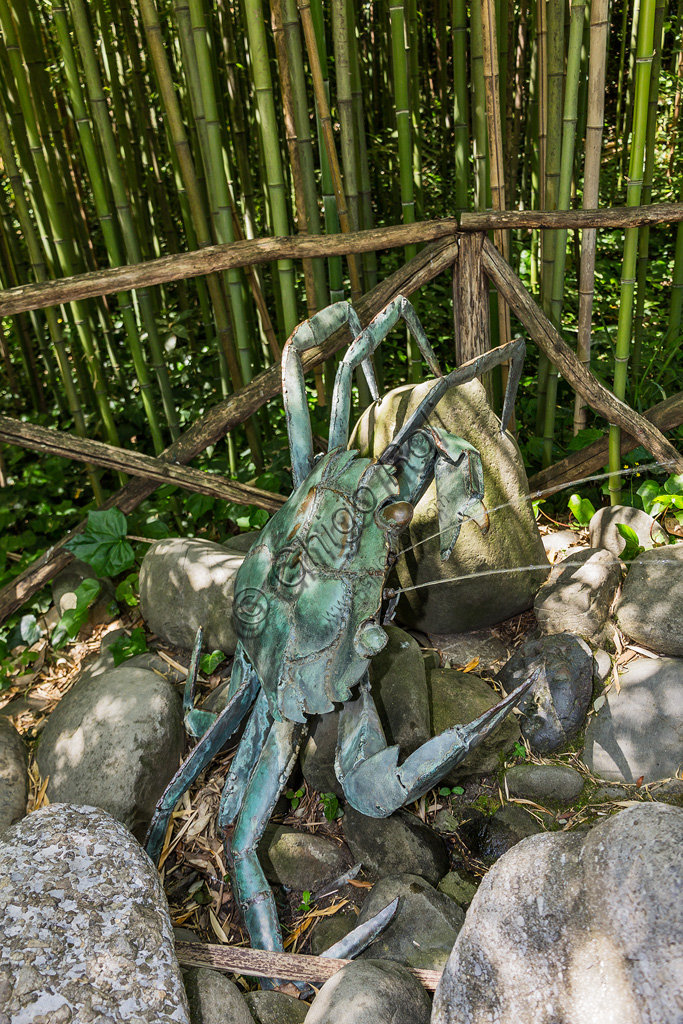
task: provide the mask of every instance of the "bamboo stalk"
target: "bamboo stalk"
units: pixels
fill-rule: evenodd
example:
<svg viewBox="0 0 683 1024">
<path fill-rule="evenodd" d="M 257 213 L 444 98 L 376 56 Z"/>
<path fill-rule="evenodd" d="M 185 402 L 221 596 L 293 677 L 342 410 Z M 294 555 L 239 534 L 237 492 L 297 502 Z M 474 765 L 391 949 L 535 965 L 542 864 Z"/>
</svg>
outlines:
<svg viewBox="0 0 683 1024">
<path fill-rule="evenodd" d="M 644 153 L 646 136 L 650 77 L 653 48 L 655 0 L 642 0 L 640 6 L 633 108 L 633 135 L 630 148 L 629 177 L 627 188 L 627 205 L 638 205 L 642 191 Z M 638 228 L 629 228 L 625 233 L 616 346 L 614 380 L 614 394 L 621 399 L 625 398 L 628 376 L 627 370 L 631 341 L 633 305 L 638 244 Z M 615 425 L 610 428 L 610 449 L 609 470 L 616 475 L 610 477 L 609 490 L 612 505 L 619 504 L 621 499 L 621 478 L 617 475 L 620 468 L 620 428 Z"/>
<path fill-rule="evenodd" d="M 590 54 L 583 193 L 583 208 L 597 207 L 599 200 L 599 188 L 603 131 L 609 0 L 591 0 L 590 41 Z M 585 228 L 582 233 L 582 244 L 580 270 L 577 351 L 578 358 L 586 367 L 590 367 L 591 357 L 591 331 L 595 273 L 595 261 L 597 233 L 595 228 Z M 574 415 L 574 435 L 586 427 L 586 405 L 577 393 L 575 400 Z"/>
<path fill-rule="evenodd" d="M 465 0 L 453 0 L 452 26 L 453 42 L 453 79 L 454 104 L 453 117 L 455 182 L 454 203 L 457 213 L 469 208 L 469 145 L 468 100 L 467 47 L 467 17 Z"/>
</svg>

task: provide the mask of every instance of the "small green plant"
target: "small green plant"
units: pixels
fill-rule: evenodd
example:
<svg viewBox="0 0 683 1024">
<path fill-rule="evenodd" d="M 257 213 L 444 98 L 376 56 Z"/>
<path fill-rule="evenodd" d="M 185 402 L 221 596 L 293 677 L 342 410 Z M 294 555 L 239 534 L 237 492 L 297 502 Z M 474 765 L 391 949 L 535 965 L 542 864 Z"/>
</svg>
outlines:
<svg viewBox="0 0 683 1024">
<path fill-rule="evenodd" d="M 683 474 L 673 474 L 661 485 L 652 480 L 647 480 L 638 488 L 637 493 L 641 498 L 645 512 L 655 517 L 666 511 L 672 514 L 679 524 L 683 525 Z"/>
<path fill-rule="evenodd" d="M 336 795 L 332 793 L 320 793 L 320 799 L 325 817 L 328 821 L 332 821 L 342 817 L 343 812 L 339 806 L 339 801 Z"/>
<path fill-rule="evenodd" d="M 219 664 L 225 659 L 225 654 L 219 650 L 214 650 L 213 652 L 202 656 L 200 660 L 200 670 L 206 675 L 211 675 Z"/>
<path fill-rule="evenodd" d="M 304 913 L 309 913 L 312 909 L 312 904 L 311 899 L 312 895 L 310 891 L 304 890 L 302 894 L 302 901 L 298 907 L 298 911 Z"/>
<path fill-rule="evenodd" d="M 519 741 L 515 741 L 513 748 L 513 755 L 517 757 L 526 758 L 527 754 L 527 751 L 524 745 Z"/>
<path fill-rule="evenodd" d="M 89 512 L 86 527 L 83 531 L 70 539 L 65 545 L 68 550 L 91 566 L 99 577 L 106 576 L 115 576 L 134 565 L 135 558 L 133 548 L 126 539 L 127 529 L 126 517 L 118 508 L 111 509 Z"/>
<path fill-rule="evenodd" d="M 569 509 L 577 521 L 582 526 L 587 526 L 596 510 L 591 501 L 587 498 L 583 498 L 577 493 L 571 495 L 568 501 L 568 505 Z"/>
<path fill-rule="evenodd" d="M 625 542 L 625 545 L 620 555 L 620 559 L 627 562 L 632 560 L 645 550 L 643 546 L 640 545 L 638 536 L 633 528 L 625 524 L 620 523 L 616 524 L 618 532 Z"/>
<path fill-rule="evenodd" d="M 296 791 L 289 789 L 285 792 L 286 798 L 290 801 L 291 811 L 295 811 L 298 807 L 304 795 L 304 789 L 302 787 Z"/>
<path fill-rule="evenodd" d="M 74 594 L 76 601 L 75 607 L 67 610 L 56 625 L 51 637 L 52 646 L 56 651 L 64 646 L 68 640 L 74 639 L 88 618 L 88 610 L 97 597 L 101 589 L 101 582 L 91 579 L 85 579 L 79 585 Z"/>
<path fill-rule="evenodd" d="M 134 607 L 138 605 L 139 601 L 139 572 L 133 572 L 129 574 L 117 585 L 115 593 L 116 601 L 123 605 L 130 607 Z"/>
<path fill-rule="evenodd" d="M 452 795 L 464 795 L 464 788 L 460 786 L 450 787 L 443 787 L 439 789 L 439 796 L 445 797 L 449 797 Z"/>
<path fill-rule="evenodd" d="M 126 660 L 140 653 L 145 653 L 148 649 L 144 630 L 140 627 L 136 627 L 132 631 L 130 636 L 122 636 L 112 643 L 109 648 L 114 658 L 114 665 L 117 666 Z"/>
</svg>

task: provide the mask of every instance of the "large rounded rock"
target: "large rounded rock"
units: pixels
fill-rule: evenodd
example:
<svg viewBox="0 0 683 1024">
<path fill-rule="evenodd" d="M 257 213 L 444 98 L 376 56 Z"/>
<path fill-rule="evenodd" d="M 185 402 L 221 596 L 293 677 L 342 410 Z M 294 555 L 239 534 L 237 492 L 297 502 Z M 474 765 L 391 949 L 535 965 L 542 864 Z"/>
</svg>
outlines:
<svg viewBox="0 0 683 1024">
<path fill-rule="evenodd" d="M 173 933 L 166 900 L 154 866 L 124 827 L 105 813 L 91 807 L 53 805 L 33 813 L 6 832 L 0 842 L 0 1019 L 5 1024 L 62 1024 L 105 1021 L 109 1024 L 189 1024 L 188 1006 L 174 949 Z"/>
<path fill-rule="evenodd" d="M 683 543 L 673 545 L 644 552 L 632 561 L 616 609 L 616 618 L 620 629 L 637 643 L 644 644 L 659 654 L 679 657 L 683 655 Z"/>
<path fill-rule="evenodd" d="M 6 717 L 0 717 L 0 833 L 25 816 L 28 796 L 28 756 L 24 742 L 12 723 Z"/>
<path fill-rule="evenodd" d="M 536 821 L 523 807 L 509 803 L 491 815 L 484 814 L 476 808 L 470 808 L 465 819 L 457 829 L 458 835 L 473 857 L 491 865 L 522 840 L 543 831 Z"/>
<path fill-rule="evenodd" d="M 220 650 L 227 654 L 235 652 L 237 639 L 232 622 L 235 577 L 245 554 L 209 541 L 196 539 L 168 538 L 153 543 L 144 557 L 140 573 L 140 605 L 142 614 L 149 628 L 169 643 L 191 650 L 199 625 L 204 629 L 204 648 L 209 651 Z"/>
<path fill-rule="evenodd" d="M 254 1024 L 254 1020 L 242 994 L 236 985 L 225 974 L 206 968 L 192 968 L 184 972 L 184 981 L 190 1012 L 191 1024 L 224 1024 L 228 1021 L 232 1024 Z"/>
<path fill-rule="evenodd" d="M 485 537 L 473 522 L 465 523 L 449 561 L 441 562 L 436 487 L 433 481 L 416 507 L 414 517 L 403 538 L 407 554 L 398 557 L 397 572 L 400 586 L 410 588 L 439 579 L 444 584 L 407 591 L 401 597 L 396 618 L 412 627 L 439 634 L 477 629 L 499 622 L 532 606 L 535 593 L 547 575 L 547 559 L 529 499 L 526 475 L 517 445 L 509 434 L 500 435 L 500 422 L 488 406 L 484 388 L 477 380 L 447 391 L 429 421 L 474 445 L 481 453 L 485 485 L 484 501 L 490 512 L 490 530 Z M 418 385 L 408 385 L 395 389 L 363 413 L 349 446 L 361 448 L 361 453 L 379 455 L 436 382 L 428 381 Z M 528 571 L 506 571 L 528 567 Z"/>
<path fill-rule="evenodd" d="M 244 999 L 253 1017 L 255 1024 L 302 1024 L 307 1015 L 308 1007 L 306 1003 L 287 993 L 269 990 L 256 990 L 245 994 Z M 224 1024 L 228 1023 L 224 1017 Z M 233 1024 L 231 1018 L 229 1024 Z"/>
<path fill-rule="evenodd" d="M 388 959 L 410 967 L 431 970 L 441 970 L 445 966 L 458 933 L 464 921 L 465 915 L 461 908 L 448 896 L 438 891 L 420 876 L 405 873 L 386 877 L 377 882 L 364 902 L 357 923 L 363 924 L 382 910 L 396 897 L 400 897 L 399 908 L 392 921 L 361 955 L 364 959 Z"/>
<path fill-rule="evenodd" d="M 347 870 L 351 863 L 347 850 L 322 836 L 307 833 L 285 826 L 271 825 L 267 826 L 259 846 L 259 859 L 268 881 L 285 885 L 293 889 L 314 889 L 338 877 Z"/>
<path fill-rule="evenodd" d="M 596 775 L 613 781 L 633 783 L 642 777 L 646 783 L 677 775 L 683 762 L 683 658 L 663 658 L 656 660 L 643 658 L 628 664 L 619 676 L 621 690 L 610 689 L 604 704 L 590 721 L 586 733 L 583 760 Z"/>
<path fill-rule="evenodd" d="M 138 666 L 135 658 L 114 668 L 110 653 L 106 652 L 87 668 L 50 716 L 40 738 L 37 755 L 38 768 L 43 779 L 49 775 L 48 796 L 51 802 L 86 803 L 103 808 L 124 824 L 142 841 L 157 801 L 177 769 L 184 747 L 181 699 L 174 688 L 158 671 Z"/>
<path fill-rule="evenodd" d="M 429 1024 L 431 1006 L 429 998 L 419 981 L 402 966 L 385 960 L 360 960 L 349 963 L 326 982 L 314 1000 L 306 1017 L 307 1024 L 388 1024 Z"/>
<path fill-rule="evenodd" d="M 473 674 L 449 669 L 433 669 L 429 675 L 429 690 L 432 719 L 432 733 L 437 735 L 455 725 L 463 725 L 473 721 L 498 702 L 501 698 L 485 681 Z M 501 752 L 510 749 L 521 736 L 515 715 L 510 714 L 485 741 L 477 747 L 442 779 L 446 785 L 455 785 L 463 778 L 496 770 L 499 765 Z"/>
<path fill-rule="evenodd" d="M 379 819 L 363 815 L 347 804 L 343 821 L 345 839 L 356 861 L 360 861 L 367 875 L 376 879 L 383 876 L 405 872 L 420 875 L 434 886 L 448 871 L 448 853 L 444 842 L 438 834 L 414 815 L 403 809 L 388 817 Z"/>
<path fill-rule="evenodd" d="M 430 738 L 430 717 L 425 667 L 421 649 L 415 639 L 398 627 L 390 625 L 384 627 L 389 639 L 384 649 L 371 660 L 369 669 L 372 693 L 389 745 L 397 744 L 401 749 L 401 756 L 406 757 Z"/>
<path fill-rule="evenodd" d="M 619 558 L 624 549 L 625 541 L 618 529 L 619 525 L 629 526 L 636 533 L 639 545 L 646 549 L 650 549 L 656 544 L 668 544 L 668 536 L 656 520 L 643 511 L 631 506 L 614 505 L 598 509 L 591 518 L 589 525 L 589 539 L 591 548 L 600 548 Z"/>
<path fill-rule="evenodd" d="M 541 629 L 545 634 L 569 632 L 600 641 L 605 634 L 611 607 L 621 580 L 621 565 L 607 550 L 586 549 L 571 553 L 566 559 L 553 567 L 550 577 L 538 591 L 534 603 L 536 618 Z"/>
<path fill-rule="evenodd" d="M 589 647 L 584 641 L 567 633 L 546 636 L 536 641 L 527 641 L 497 675 L 507 693 L 516 688 L 536 670 L 541 669 L 539 676 L 518 706 L 521 712 L 520 727 L 524 736 L 536 750 L 543 753 L 553 751 L 561 747 L 577 733 L 583 724 L 590 704 L 593 682 L 593 657 Z"/>
<path fill-rule="evenodd" d="M 529 763 L 514 766 L 508 770 L 505 776 L 505 783 L 511 795 L 543 804 L 548 800 L 564 806 L 577 799 L 582 793 L 584 786 L 584 779 L 579 772 L 566 765 L 535 764 Z"/>
<path fill-rule="evenodd" d="M 586 833 L 542 834 L 520 843 L 493 866 L 480 885 L 438 987 L 434 1001 L 433 1024 L 486 1024 L 512 1021 L 617 1024 L 673 1024 L 683 1019 L 680 994 L 683 990 L 683 810 L 665 805 L 643 803 L 624 811 Z"/>
</svg>

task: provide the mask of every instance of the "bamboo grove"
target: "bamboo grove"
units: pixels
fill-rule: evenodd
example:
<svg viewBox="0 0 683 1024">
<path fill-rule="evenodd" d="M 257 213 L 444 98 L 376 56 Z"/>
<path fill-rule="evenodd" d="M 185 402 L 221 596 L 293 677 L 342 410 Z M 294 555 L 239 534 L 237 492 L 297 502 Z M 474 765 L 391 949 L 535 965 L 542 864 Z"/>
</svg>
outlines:
<svg viewBox="0 0 683 1024">
<path fill-rule="evenodd" d="M 566 209 L 682 200 L 683 0 L 512 0 L 386 0 L 32 0 L 0 0 L 0 285 L 4 288 L 246 238 L 343 232 L 483 209 Z M 358 299 L 387 271 L 386 254 L 275 263 L 18 315 L 2 320 L 0 390 L 13 414 L 51 416 L 61 427 L 117 445 L 136 435 L 139 448 L 158 453 L 176 437 L 191 414 L 183 396 L 191 390 L 200 406 L 239 388 L 280 357 L 280 345 L 300 320 L 339 298 Z M 670 365 L 681 343 L 683 302 L 683 228 L 633 228 L 607 239 L 615 268 L 611 279 L 596 271 L 605 237 L 594 230 L 497 233 L 494 240 L 586 365 L 595 366 L 595 289 L 612 289 L 615 314 L 599 371 L 618 397 L 638 402 L 640 382 L 654 363 Z M 529 427 L 544 466 L 554 459 L 559 378 L 551 365 L 540 359 Z M 229 465 L 235 474 L 244 443 L 258 469 L 270 423 L 254 416 L 243 439 L 229 438 Z M 511 337 L 510 313 L 491 295 L 492 344 Z M 334 367 L 316 376 L 317 403 L 322 417 Z M 421 364 L 411 352 L 398 375 L 419 380 Z M 578 396 L 573 416 L 574 433 L 591 422 Z M 609 468 L 619 469 L 619 437 L 613 428 Z M 653 252 L 658 257 L 657 304 L 653 303 Z M 101 481 L 90 471 L 95 496 L 102 498 Z"/>
</svg>

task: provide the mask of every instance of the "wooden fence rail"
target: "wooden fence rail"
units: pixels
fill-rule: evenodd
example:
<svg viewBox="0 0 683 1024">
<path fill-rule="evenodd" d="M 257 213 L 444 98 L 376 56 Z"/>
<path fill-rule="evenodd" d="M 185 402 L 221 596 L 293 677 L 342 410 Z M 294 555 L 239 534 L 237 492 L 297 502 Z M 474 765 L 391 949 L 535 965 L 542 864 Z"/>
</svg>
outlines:
<svg viewBox="0 0 683 1024">
<path fill-rule="evenodd" d="M 218 271 L 285 259 L 306 259 L 375 251 L 454 238 L 458 233 L 483 232 L 494 229 L 571 228 L 576 229 L 593 228 L 614 229 L 683 221 L 683 203 L 597 210 L 543 211 L 504 211 L 484 213 L 463 213 L 459 217 L 386 227 L 333 236 L 304 235 L 243 240 L 231 244 L 207 246 L 195 251 L 165 256 L 145 263 L 116 267 L 0 291 L 0 315 L 6 316 L 73 301 L 211 274 Z"/>
</svg>

